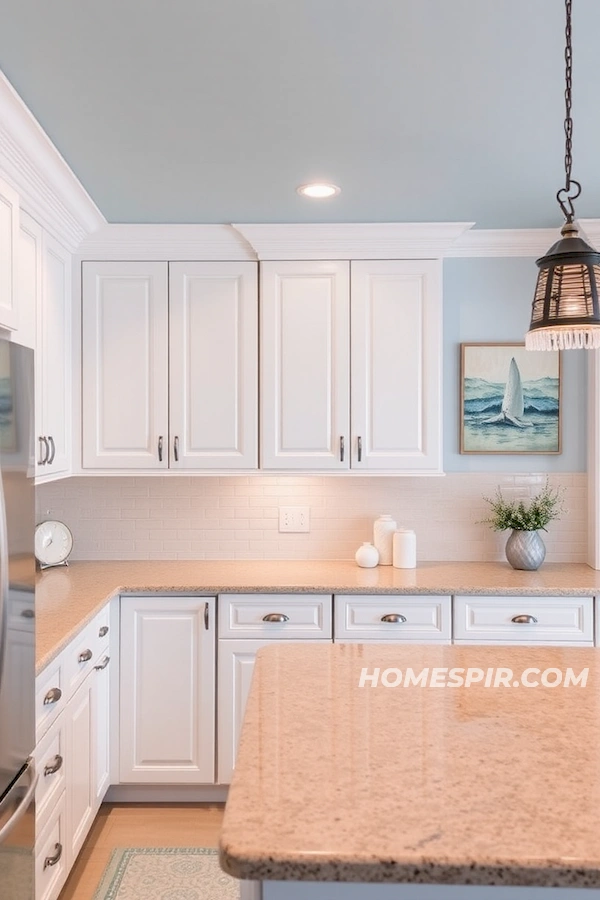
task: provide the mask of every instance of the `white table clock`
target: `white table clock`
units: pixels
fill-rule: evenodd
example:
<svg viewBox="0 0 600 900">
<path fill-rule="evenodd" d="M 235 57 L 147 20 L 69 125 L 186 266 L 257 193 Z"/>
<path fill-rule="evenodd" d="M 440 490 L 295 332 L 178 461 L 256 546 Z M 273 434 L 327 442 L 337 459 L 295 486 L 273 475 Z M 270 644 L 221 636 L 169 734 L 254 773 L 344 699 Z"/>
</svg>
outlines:
<svg viewBox="0 0 600 900">
<path fill-rule="evenodd" d="M 41 569 L 57 566 L 68 566 L 68 559 L 73 546 L 73 537 L 69 528 L 62 522 L 55 520 L 48 520 L 36 525 L 34 546 L 36 559 L 38 560 Z"/>
</svg>

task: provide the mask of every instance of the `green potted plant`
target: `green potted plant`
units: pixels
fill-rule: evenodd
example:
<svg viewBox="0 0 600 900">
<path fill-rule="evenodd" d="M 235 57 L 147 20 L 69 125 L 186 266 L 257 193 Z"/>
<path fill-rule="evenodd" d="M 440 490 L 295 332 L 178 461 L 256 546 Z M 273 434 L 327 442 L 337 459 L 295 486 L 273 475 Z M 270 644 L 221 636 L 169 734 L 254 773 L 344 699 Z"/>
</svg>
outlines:
<svg viewBox="0 0 600 900">
<path fill-rule="evenodd" d="M 560 518 L 564 510 L 562 488 L 552 488 L 547 478 L 544 488 L 529 501 L 504 499 L 499 486 L 493 498 L 483 497 L 491 509 L 491 515 L 482 521 L 497 531 L 511 530 L 505 549 L 507 559 L 514 569 L 537 570 L 544 560 L 547 549 L 538 531 L 542 530 L 547 531 L 546 526 L 553 520 Z"/>
</svg>

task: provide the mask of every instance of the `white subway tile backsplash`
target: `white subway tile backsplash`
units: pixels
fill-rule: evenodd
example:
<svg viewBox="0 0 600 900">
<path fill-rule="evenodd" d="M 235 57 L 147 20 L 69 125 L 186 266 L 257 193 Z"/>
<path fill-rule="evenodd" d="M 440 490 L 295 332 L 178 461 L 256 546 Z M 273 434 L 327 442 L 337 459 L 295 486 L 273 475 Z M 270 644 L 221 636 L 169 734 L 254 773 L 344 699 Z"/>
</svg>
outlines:
<svg viewBox="0 0 600 900">
<path fill-rule="evenodd" d="M 495 533 L 480 521 L 489 514 L 483 496 L 492 497 L 499 485 L 506 496 L 530 497 L 544 486 L 546 474 L 463 473 L 437 478 L 301 476 L 284 475 L 203 477 L 195 476 L 73 478 L 40 486 L 37 490 L 38 519 L 57 518 L 66 522 L 74 533 L 74 559 L 351 559 L 361 542 L 372 539 L 372 521 L 382 513 L 391 513 L 401 527 L 412 527 L 417 533 L 418 560 L 503 560 L 507 535 Z M 550 475 L 550 484 L 564 486 L 566 512 L 562 519 L 551 524 L 545 538 L 548 562 L 585 562 L 587 538 L 587 476 L 581 473 Z M 310 507 L 310 533 L 280 534 L 278 529 L 279 505 L 305 505 Z"/>
</svg>

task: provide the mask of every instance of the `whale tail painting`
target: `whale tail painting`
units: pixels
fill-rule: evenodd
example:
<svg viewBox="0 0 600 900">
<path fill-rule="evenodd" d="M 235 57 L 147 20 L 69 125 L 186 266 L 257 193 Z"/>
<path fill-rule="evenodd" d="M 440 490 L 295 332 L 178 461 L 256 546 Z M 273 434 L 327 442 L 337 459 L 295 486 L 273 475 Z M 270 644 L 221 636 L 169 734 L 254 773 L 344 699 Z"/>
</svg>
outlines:
<svg viewBox="0 0 600 900">
<path fill-rule="evenodd" d="M 520 428 L 534 427 L 532 422 L 523 421 L 524 405 L 523 392 L 520 372 L 514 357 L 512 357 L 509 367 L 508 377 L 505 388 L 500 414 L 484 420 L 482 424 L 504 424 Z"/>
</svg>

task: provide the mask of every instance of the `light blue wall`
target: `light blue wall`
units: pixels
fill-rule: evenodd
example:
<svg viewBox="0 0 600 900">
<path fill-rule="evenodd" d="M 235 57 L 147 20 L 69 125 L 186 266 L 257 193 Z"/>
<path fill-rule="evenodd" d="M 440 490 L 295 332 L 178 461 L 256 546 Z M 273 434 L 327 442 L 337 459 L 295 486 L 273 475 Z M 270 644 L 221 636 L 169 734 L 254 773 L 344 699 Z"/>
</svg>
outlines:
<svg viewBox="0 0 600 900">
<path fill-rule="evenodd" d="M 532 300 L 537 274 L 535 260 L 528 258 L 480 258 L 476 259 L 451 259 L 444 262 L 444 466 L 445 472 L 486 471 L 519 472 L 577 472 L 586 470 L 586 400 L 586 351 L 563 351 L 562 450 L 561 455 L 460 455 L 459 447 L 460 342 L 522 342 L 528 327 Z"/>
</svg>

